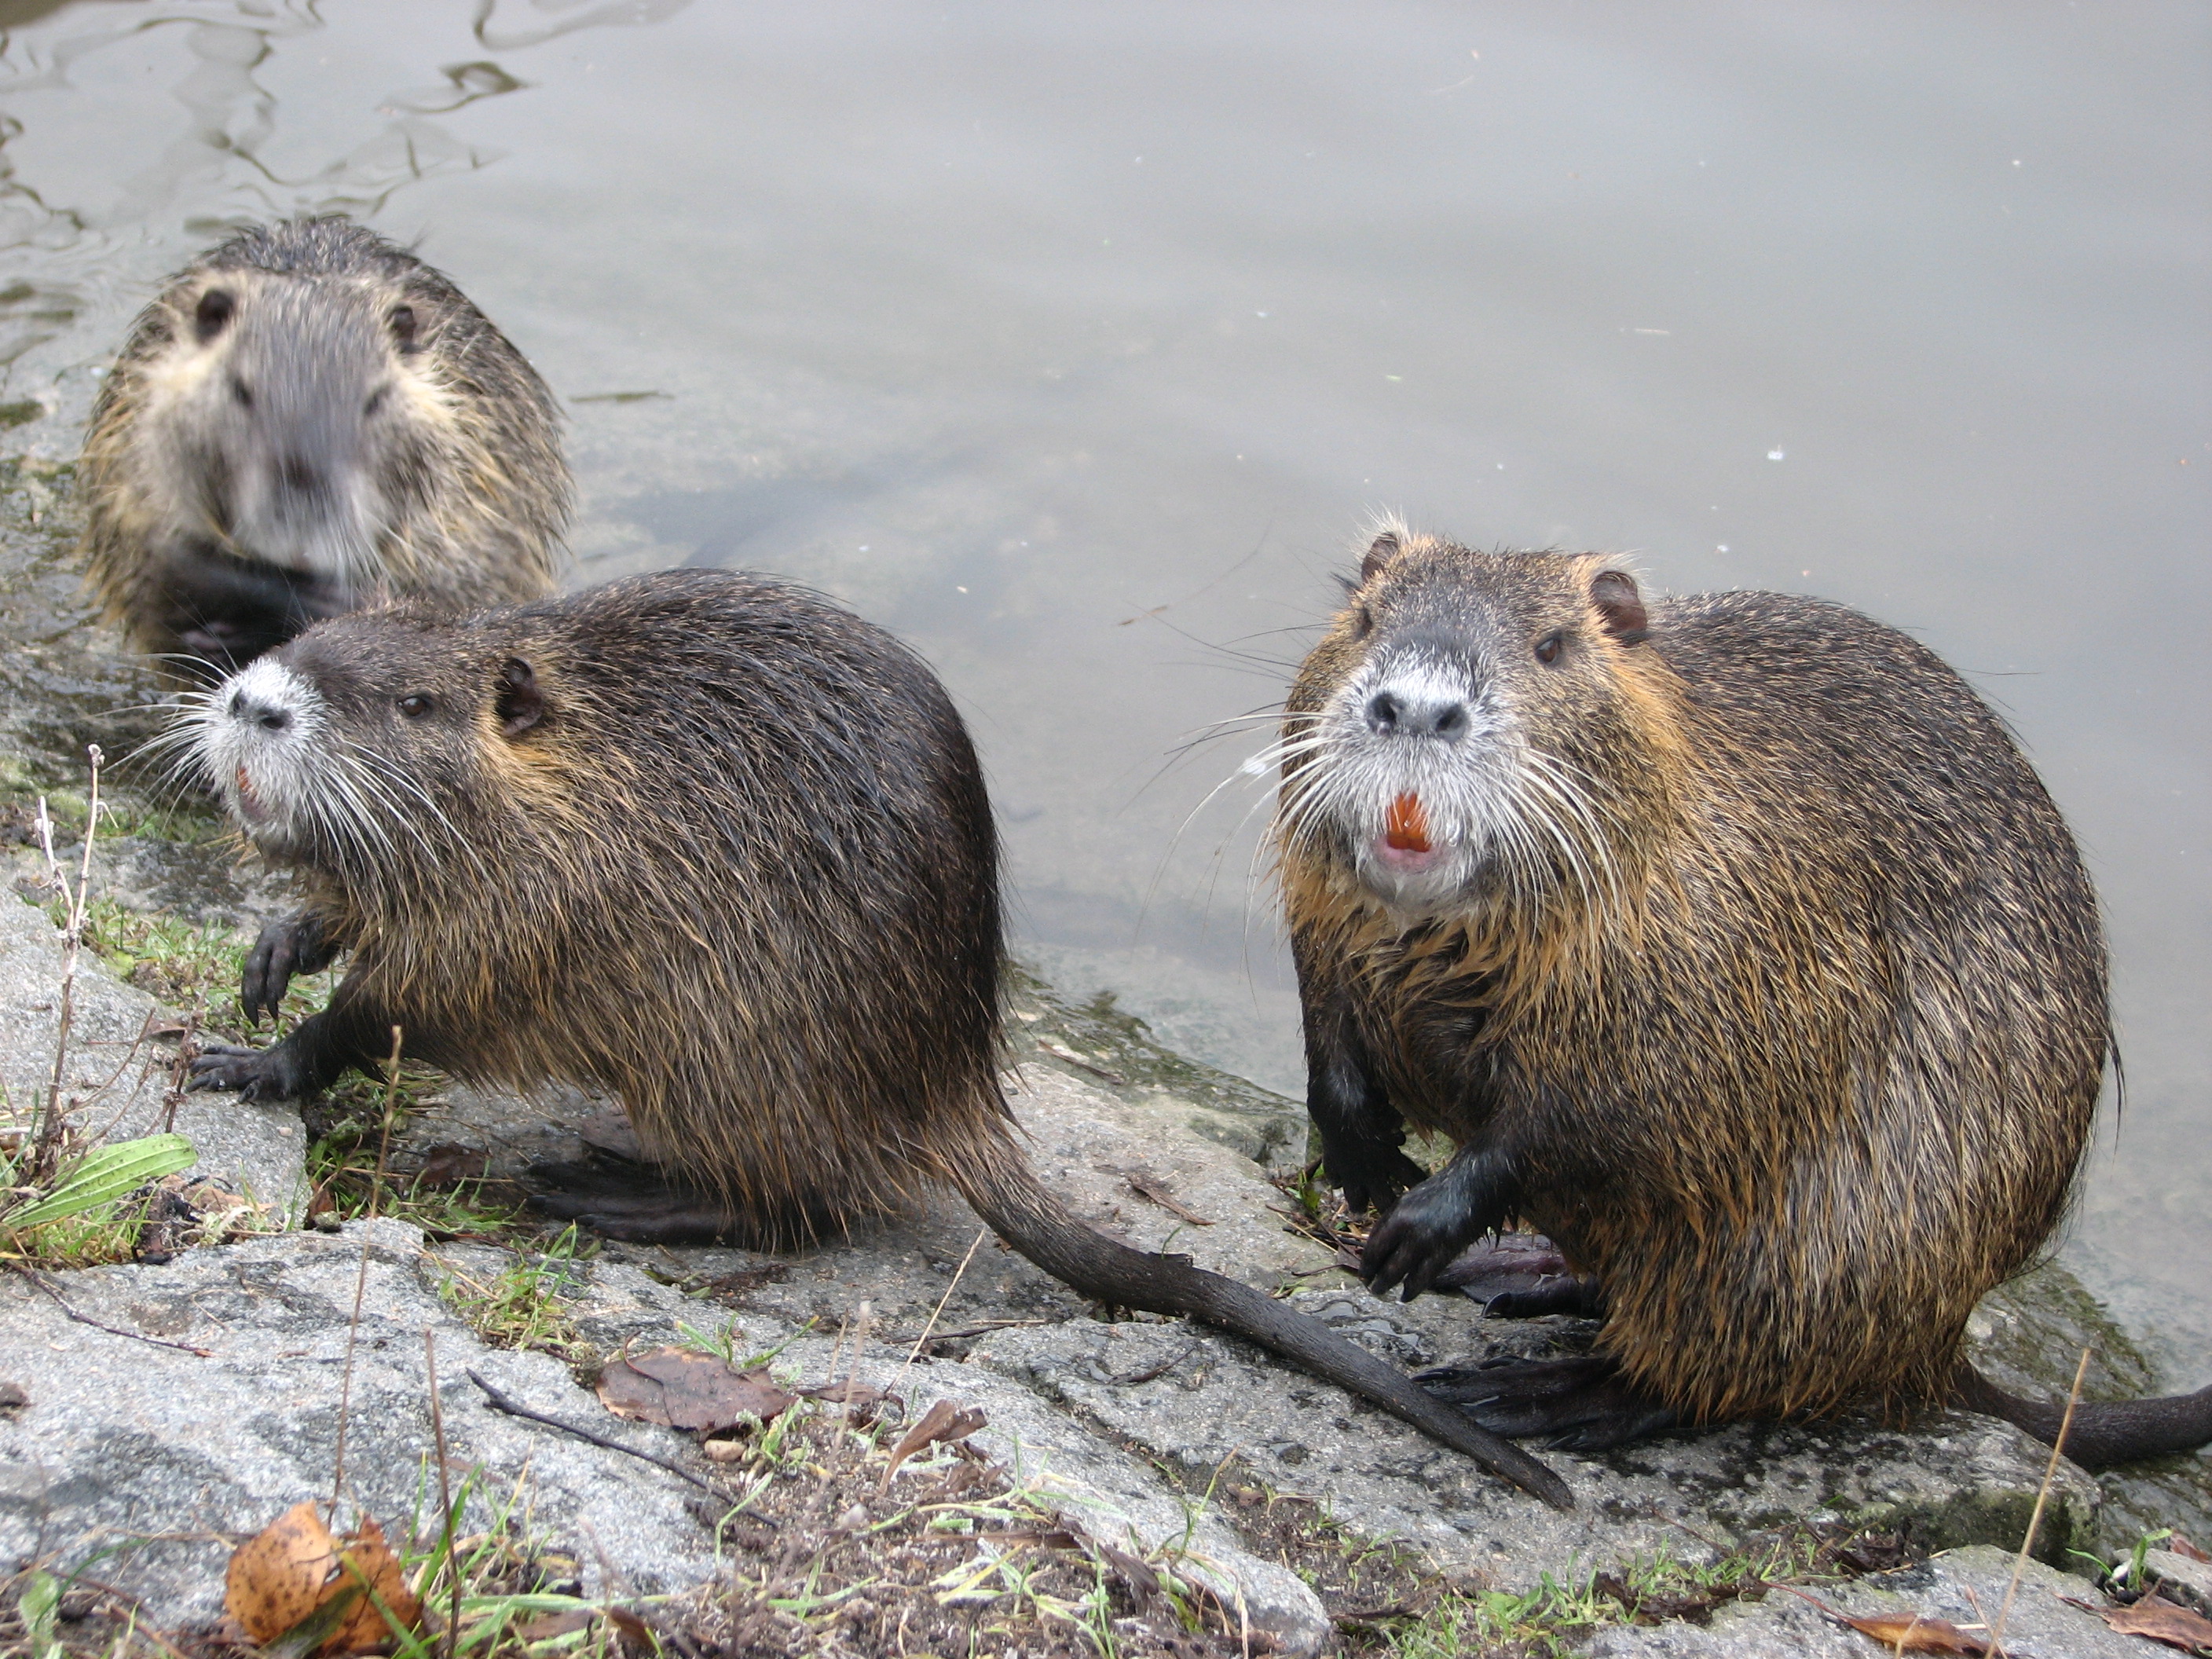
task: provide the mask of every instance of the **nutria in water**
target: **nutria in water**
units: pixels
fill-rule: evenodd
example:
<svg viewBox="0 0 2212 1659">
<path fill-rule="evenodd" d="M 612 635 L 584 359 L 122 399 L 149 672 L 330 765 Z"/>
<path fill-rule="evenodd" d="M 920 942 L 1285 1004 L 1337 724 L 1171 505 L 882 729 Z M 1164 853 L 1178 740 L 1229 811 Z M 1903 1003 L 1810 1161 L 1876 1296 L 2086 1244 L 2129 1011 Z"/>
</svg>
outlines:
<svg viewBox="0 0 2212 1659">
<path fill-rule="evenodd" d="M 532 367 L 449 280 L 404 250 L 345 219 L 325 216 L 244 229 L 192 262 L 142 314 L 97 398 L 82 459 L 88 574 L 108 617 L 187 680 L 231 670 L 318 620 L 386 596 L 463 608 L 533 598 L 552 592 L 572 493 L 552 398 Z"/>
</svg>

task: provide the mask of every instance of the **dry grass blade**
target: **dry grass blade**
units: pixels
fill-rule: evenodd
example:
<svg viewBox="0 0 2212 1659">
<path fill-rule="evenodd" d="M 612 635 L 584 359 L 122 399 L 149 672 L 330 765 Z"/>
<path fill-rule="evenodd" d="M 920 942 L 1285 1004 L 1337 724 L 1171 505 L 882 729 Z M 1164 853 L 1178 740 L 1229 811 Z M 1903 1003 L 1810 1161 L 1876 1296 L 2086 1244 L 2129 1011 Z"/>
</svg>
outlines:
<svg viewBox="0 0 2212 1659">
<path fill-rule="evenodd" d="M 2057 1435 L 2055 1438 L 2038 1497 L 2000 1610 L 1990 1635 L 1990 1649 L 2001 1654 L 2003 1636 L 2026 1565 L 2037 1535 L 2079 1401 L 2092 1351 L 2086 1346 L 2081 1352 Z"/>
</svg>

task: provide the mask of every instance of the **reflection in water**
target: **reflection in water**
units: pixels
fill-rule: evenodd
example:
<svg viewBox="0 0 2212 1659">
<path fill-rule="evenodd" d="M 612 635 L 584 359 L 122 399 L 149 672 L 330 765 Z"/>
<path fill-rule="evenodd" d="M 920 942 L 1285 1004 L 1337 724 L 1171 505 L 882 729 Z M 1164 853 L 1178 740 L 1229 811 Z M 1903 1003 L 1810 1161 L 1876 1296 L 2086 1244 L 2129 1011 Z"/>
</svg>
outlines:
<svg viewBox="0 0 2212 1659">
<path fill-rule="evenodd" d="M 347 206 L 454 273 L 567 398 L 583 498 L 576 550 L 590 576 L 699 561 L 759 563 L 829 590 L 917 643 L 970 712 L 1006 821 L 1024 946 L 1077 988 L 1110 984 L 1207 1055 L 1295 1088 L 1298 1048 L 1249 812 L 1266 802 L 1237 736 L 1162 765 L 1186 738 L 1279 699 L 1363 514 L 1386 507 L 1476 542 L 1628 548 L 1662 586 L 1771 586 L 1827 594 L 1917 632 L 2001 703 L 2088 848 L 2108 909 L 2130 1106 L 2091 1166 L 2077 1249 L 2103 1284 L 2168 1297 L 2128 1305 L 2212 1374 L 2212 1231 L 2201 1125 L 2212 1079 L 2200 1004 L 2212 963 L 2211 781 L 2197 720 L 2212 684 L 2191 605 L 2212 510 L 2203 173 L 2212 160 L 2212 23 L 2199 6 L 2145 4 L 2124 30 L 2057 7 L 1990 14 L 1793 3 L 1608 9 L 1308 3 L 688 7 L 666 0 L 293 0 L 0 9 L 0 404 L 58 409 L 4 440 L 67 454 L 99 365 L 155 283 L 238 219 Z"/>
</svg>

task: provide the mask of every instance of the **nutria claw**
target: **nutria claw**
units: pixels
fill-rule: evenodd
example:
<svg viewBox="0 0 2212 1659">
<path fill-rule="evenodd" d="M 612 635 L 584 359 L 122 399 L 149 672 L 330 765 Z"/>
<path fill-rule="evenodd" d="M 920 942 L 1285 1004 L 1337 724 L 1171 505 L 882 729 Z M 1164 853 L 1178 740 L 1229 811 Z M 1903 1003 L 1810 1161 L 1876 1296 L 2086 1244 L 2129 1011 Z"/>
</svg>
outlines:
<svg viewBox="0 0 2212 1659">
<path fill-rule="evenodd" d="M 1417 1374 L 1413 1380 L 1434 1398 L 1455 1405 L 1486 1430 L 1509 1437 L 1550 1436 L 1549 1447 L 1583 1452 L 1601 1451 L 1676 1425 L 1677 1413 L 1623 1380 L 1611 1360 L 1601 1355 L 1572 1355 L 1547 1359 L 1498 1357 L 1472 1367 L 1441 1367 Z"/>
<path fill-rule="evenodd" d="M 297 1067 L 283 1052 L 283 1044 L 264 1050 L 210 1042 L 188 1062 L 190 1079 L 185 1087 L 191 1091 L 234 1091 L 246 1101 L 299 1098 L 307 1091 Z"/>
<path fill-rule="evenodd" d="M 240 1006 L 248 1022 L 257 1022 L 264 1013 L 273 1019 L 295 975 L 316 973 L 329 966 L 337 953 L 337 946 L 327 938 L 319 918 L 303 912 L 264 926 L 246 957 L 241 978 Z"/>
</svg>

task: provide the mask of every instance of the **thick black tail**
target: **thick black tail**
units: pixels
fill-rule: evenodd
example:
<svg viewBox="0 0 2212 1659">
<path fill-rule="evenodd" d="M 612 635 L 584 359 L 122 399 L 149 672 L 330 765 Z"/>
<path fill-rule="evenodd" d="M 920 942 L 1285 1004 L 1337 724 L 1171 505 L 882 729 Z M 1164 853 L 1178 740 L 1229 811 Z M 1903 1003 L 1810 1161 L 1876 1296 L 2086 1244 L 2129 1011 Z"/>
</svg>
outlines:
<svg viewBox="0 0 2212 1659">
<path fill-rule="evenodd" d="M 2188 1395 L 2118 1402 L 2078 1402 L 2063 1449 L 2075 1462 L 2090 1470 L 2160 1455 L 2193 1450 L 2212 1443 L 2212 1386 Z M 1961 1364 L 1953 1386 L 1958 1404 L 2008 1420 L 2048 1445 L 2056 1443 L 2065 1413 L 2065 1402 L 2027 1399 L 2005 1392 L 1967 1364 Z"/>
<path fill-rule="evenodd" d="M 1002 1152 L 977 1160 L 955 1174 L 956 1183 L 975 1210 L 1019 1253 L 1084 1295 L 1113 1305 L 1170 1315 L 1194 1316 L 1267 1347 L 1305 1370 L 1378 1405 L 1556 1508 L 1571 1510 L 1574 1502 L 1566 1484 L 1546 1465 L 1420 1390 L 1407 1376 L 1316 1321 L 1239 1282 L 1194 1267 L 1187 1258 L 1140 1252 L 1111 1241 L 1069 1218 L 1055 1206 L 1017 1151 L 1009 1145 Z"/>
</svg>

